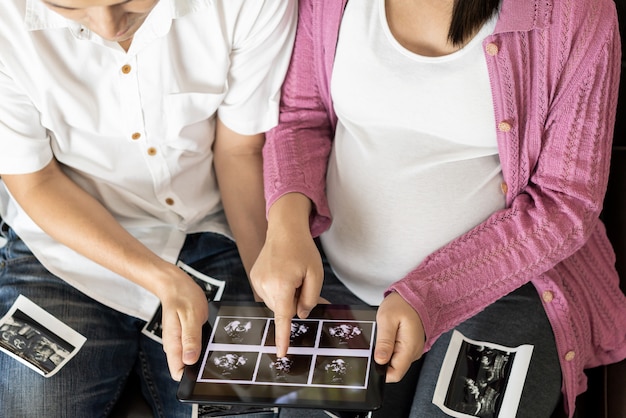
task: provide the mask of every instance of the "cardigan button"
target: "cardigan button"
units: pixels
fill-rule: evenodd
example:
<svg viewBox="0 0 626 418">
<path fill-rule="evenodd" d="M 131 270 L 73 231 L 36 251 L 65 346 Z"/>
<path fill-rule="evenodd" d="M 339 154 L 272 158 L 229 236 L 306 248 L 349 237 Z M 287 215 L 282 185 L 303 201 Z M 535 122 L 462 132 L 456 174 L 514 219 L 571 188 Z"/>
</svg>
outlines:
<svg viewBox="0 0 626 418">
<path fill-rule="evenodd" d="M 575 352 L 573 351 L 568 351 L 565 355 L 565 357 L 564 357 L 567 362 L 570 362 L 574 360 L 575 356 Z"/>
<path fill-rule="evenodd" d="M 553 301 L 554 299 L 554 293 L 551 291 L 544 291 L 542 295 L 542 298 L 544 302 L 549 303 Z"/>
<path fill-rule="evenodd" d="M 505 133 L 509 132 L 512 128 L 511 124 L 510 123 L 506 121 L 503 121 L 498 124 L 498 130 L 501 132 Z"/>
<path fill-rule="evenodd" d="M 488 55 L 493 56 L 497 55 L 499 51 L 499 50 L 498 46 L 495 43 L 491 42 L 493 43 L 488 43 L 486 46 L 486 51 Z"/>
<path fill-rule="evenodd" d="M 501 189 L 502 193 L 506 195 L 508 191 L 508 187 L 507 183 L 503 182 L 502 184 L 501 182 Z"/>
</svg>

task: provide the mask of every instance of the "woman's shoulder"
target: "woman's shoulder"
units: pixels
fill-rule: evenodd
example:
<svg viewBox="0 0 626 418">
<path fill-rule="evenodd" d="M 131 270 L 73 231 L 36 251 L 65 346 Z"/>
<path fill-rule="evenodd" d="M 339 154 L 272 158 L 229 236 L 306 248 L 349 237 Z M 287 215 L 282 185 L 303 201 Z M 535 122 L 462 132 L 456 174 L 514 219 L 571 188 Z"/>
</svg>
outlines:
<svg viewBox="0 0 626 418">
<path fill-rule="evenodd" d="M 532 0 L 528 1 L 510 0 L 502 0 L 501 6 L 500 17 L 504 22 L 504 27 L 516 30 L 526 30 L 548 28 L 558 28 L 561 32 L 565 26 L 574 29 L 590 25 L 595 26 L 599 25 L 610 26 L 617 21 L 615 0 Z"/>
<path fill-rule="evenodd" d="M 590 25 L 594 26 L 598 25 L 610 29 L 612 24 L 617 24 L 617 16 L 615 0 L 551 0 L 553 12 L 552 21 L 558 21 L 563 24 L 584 27 Z"/>
</svg>

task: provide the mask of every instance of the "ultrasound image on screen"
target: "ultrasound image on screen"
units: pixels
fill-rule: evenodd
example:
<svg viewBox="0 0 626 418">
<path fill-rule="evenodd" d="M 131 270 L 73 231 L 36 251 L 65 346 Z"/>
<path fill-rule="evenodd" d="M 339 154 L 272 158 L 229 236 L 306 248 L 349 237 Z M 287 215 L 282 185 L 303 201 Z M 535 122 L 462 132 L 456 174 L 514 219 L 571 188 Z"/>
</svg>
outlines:
<svg viewBox="0 0 626 418">
<path fill-rule="evenodd" d="M 203 354 L 199 362 L 186 368 L 177 395 L 181 401 L 212 405 L 287 406 L 352 411 L 370 411 L 380 407 L 382 401 L 385 367 L 376 364 L 372 359 L 376 327 L 376 309 L 365 306 L 332 305 L 317 305 L 305 319 L 292 318 L 289 348 L 285 356 L 276 357 L 274 314 L 263 304 L 249 303 L 211 302 L 210 307 L 210 318 L 203 331 Z"/>
<path fill-rule="evenodd" d="M 319 325 L 319 321 L 307 320 L 301 320 L 293 320 L 291 324 L 290 345 L 292 347 L 315 347 Z M 266 340 L 265 345 L 270 346 L 275 346 L 275 324 L 273 320 L 270 323 Z"/>
<path fill-rule="evenodd" d="M 287 356 L 278 359 L 275 354 L 275 327 L 273 319 L 241 316 L 219 316 L 216 320 L 212 335 L 209 341 L 206 359 L 199 375 L 199 381 L 227 382 L 232 381 L 248 381 L 252 384 L 307 386 L 357 387 L 362 388 L 366 386 L 374 333 L 374 321 L 358 321 L 346 320 L 338 321 L 319 319 L 293 319 L 291 326 L 290 348 Z M 234 345 L 238 347 L 236 351 L 228 351 Z"/>
<path fill-rule="evenodd" d="M 331 385 L 352 386 L 361 387 L 365 385 L 369 363 L 367 358 L 360 357 L 336 356 L 318 356 L 313 377 L 313 383 L 320 384 Z"/>
<path fill-rule="evenodd" d="M 266 382 L 298 384 L 307 384 L 312 361 L 312 355 L 288 355 L 284 357 L 277 358 L 274 354 L 264 352 L 261 356 L 256 382 Z"/>
<path fill-rule="evenodd" d="M 219 344 L 233 344 L 256 345 L 261 344 L 264 335 L 266 330 L 267 319 L 251 318 L 224 317 L 226 318 L 220 318 L 215 327 L 215 333 L 213 338 L 213 342 Z"/>
<path fill-rule="evenodd" d="M 345 321 L 325 321 L 322 325 L 322 332 L 321 336 L 320 347 L 325 348 L 352 349 L 369 349 L 371 345 L 372 329 L 372 323 Z"/>
<path fill-rule="evenodd" d="M 203 373 L 203 378 L 225 380 L 237 380 L 252 381 L 255 367 L 257 361 L 258 353 L 243 352 L 214 351 L 209 353 L 208 358 Z"/>
</svg>

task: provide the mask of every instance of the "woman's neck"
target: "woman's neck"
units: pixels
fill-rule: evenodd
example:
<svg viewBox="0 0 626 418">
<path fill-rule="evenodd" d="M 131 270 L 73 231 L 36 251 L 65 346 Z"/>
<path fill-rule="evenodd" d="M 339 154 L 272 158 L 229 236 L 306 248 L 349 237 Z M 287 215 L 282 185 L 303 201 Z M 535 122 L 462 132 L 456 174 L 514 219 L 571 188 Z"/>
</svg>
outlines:
<svg viewBox="0 0 626 418">
<path fill-rule="evenodd" d="M 385 5 L 388 25 L 395 39 L 405 48 L 419 55 L 434 57 L 448 55 L 458 50 L 461 46 L 452 44 L 448 36 L 454 2 L 453 0 L 385 0 Z"/>
</svg>

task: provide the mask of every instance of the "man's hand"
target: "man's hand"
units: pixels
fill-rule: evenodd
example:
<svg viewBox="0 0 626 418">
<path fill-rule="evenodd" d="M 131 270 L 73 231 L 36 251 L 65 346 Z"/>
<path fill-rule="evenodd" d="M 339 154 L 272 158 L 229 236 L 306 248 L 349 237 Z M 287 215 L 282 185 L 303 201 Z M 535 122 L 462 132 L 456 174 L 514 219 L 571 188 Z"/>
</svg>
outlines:
<svg viewBox="0 0 626 418">
<path fill-rule="evenodd" d="M 104 206 L 81 188 L 64 173 L 59 163 L 53 159 L 45 168 L 33 173 L 13 175 L 3 174 L 3 181 L 18 202 L 34 221 L 49 235 L 65 245 L 106 268 L 149 290 L 161 300 L 163 309 L 163 341 L 172 377 L 180 380 L 184 364 L 192 364 L 199 358 L 201 347 L 201 329 L 208 316 L 208 304 L 203 290 L 184 272 L 174 265 L 165 261 L 126 231 Z"/>
<path fill-rule="evenodd" d="M 158 290 L 162 306 L 162 318 L 163 330 L 162 334 L 163 346 L 172 378 L 179 381 L 182 376 L 184 366 L 193 364 L 198 360 L 201 353 L 202 335 L 202 328 L 208 317 L 208 304 L 206 296 L 202 288 L 195 283 L 188 275 L 177 267 L 169 273 L 174 275 L 167 285 Z"/>
<path fill-rule="evenodd" d="M 377 333 L 375 353 L 375 361 L 379 364 L 388 364 L 386 382 L 396 382 L 400 381 L 413 362 L 421 357 L 423 353 L 425 338 L 423 326 L 420 318 L 416 311 L 398 294 L 393 292 L 385 298 L 378 309 L 377 316 Z"/>
</svg>

